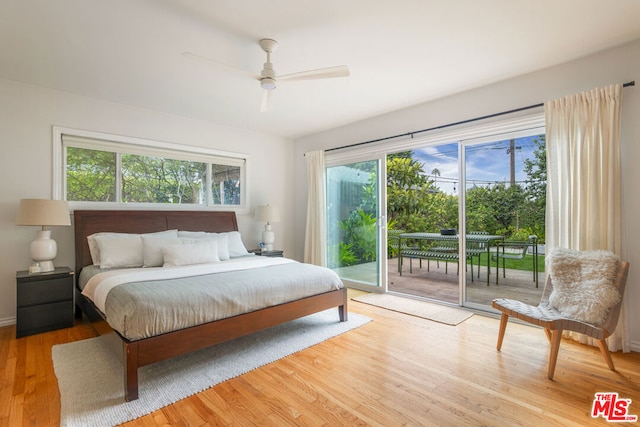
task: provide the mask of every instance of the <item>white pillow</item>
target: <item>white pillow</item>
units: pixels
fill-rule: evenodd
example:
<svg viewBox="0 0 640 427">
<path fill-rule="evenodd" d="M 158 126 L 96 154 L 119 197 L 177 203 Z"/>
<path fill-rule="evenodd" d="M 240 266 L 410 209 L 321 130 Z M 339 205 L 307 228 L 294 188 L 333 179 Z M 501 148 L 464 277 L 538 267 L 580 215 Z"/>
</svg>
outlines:
<svg viewBox="0 0 640 427">
<path fill-rule="evenodd" d="M 243 243 L 241 238 L 241 234 L 237 231 L 232 231 L 234 232 L 222 233 L 228 236 L 228 240 L 229 256 L 232 257 L 237 257 L 251 254 L 247 250 Z"/>
<path fill-rule="evenodd" d="M 178 237 L 196 238 L 200 238 L 207 237 L 207 235 L 218 235 L 215 233 L 200 231 L 188 231 L 178 230 Z"/>
<path fill-rule="evenodd" d="M 142 235 L 143 267 L 161 267 L 164 262 L 162 247 L 166 246 L 184 244 L 183 239 L 176 237 L 168 237 L 170 238 Z M 193 239 L 188 239 L 190 244 Z"/>
<path fill-rule="evenodd" d="M 193 243 L 189 243 L 178 245 L 163 246 L 162 251 L 164 259 L 163 267 L 181 266 L 197 264 L 221 262 L 218 256 L 218 245 L 216 241 L 208 239 Z"/>
<path fill-rule="evenodd" d="M 120 236 L 116 236 L 100 235 L 95 237 L 98 246 L 100 257 L 100 268 L 129 267 L 141 267 L 143 263 L 142 241 L 140 235 Z"/>
<path fill-rule="evenodd" d="M 106 236 L 128 238 L 135 238 L 141 234 L 124 233 L 106 232 L 98 232 L 100 233 L 95 233 L 87 237 L 87 240 L 92 261 L 93 265 L 101 265 L 100 254 L 99 248 L 96 240 L 94 239 L 98 236 Z M 159 232 L 142 234 L 145 236 L 170 237 L 178 237 L 178 233 L 177 230 L 168 230 Z"/>
<path fill-rule="evenodd" d="M 227 260 L 230 258 L 228 244 L 228 237 L 226 233 L 217 233 L 198 231 L 200 232 L 186 231 L 178 231 L 178 236 L 182 237 L 198 239 L 202 238 L 213 239 L 218 240 L 218 255 L 221 261 Z"/>
</svg>

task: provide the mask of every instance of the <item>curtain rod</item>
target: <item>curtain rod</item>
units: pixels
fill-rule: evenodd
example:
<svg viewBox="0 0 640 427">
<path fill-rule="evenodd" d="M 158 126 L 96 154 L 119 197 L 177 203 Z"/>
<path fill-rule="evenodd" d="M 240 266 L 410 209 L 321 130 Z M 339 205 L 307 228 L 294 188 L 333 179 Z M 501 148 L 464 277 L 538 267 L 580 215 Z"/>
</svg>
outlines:
<svg viewBox="0 0 640 427">
<path fill-rule="evenodd" d="M 540 107 L 544 106 L 544 102 L 536 104 L 509 110 L 469 119 L 429 128 L 415 131 L 367 141 L 331 148 L 323 150 L 327 152 L 369 144 L 397 138 L 410 136 L 412 139 L 415 134 L 427 132 L 464 124 L 518 112 Z M 623 84 L 623 87 L 635 86 L 635 81 L 631 81 Z"/>
</svg>

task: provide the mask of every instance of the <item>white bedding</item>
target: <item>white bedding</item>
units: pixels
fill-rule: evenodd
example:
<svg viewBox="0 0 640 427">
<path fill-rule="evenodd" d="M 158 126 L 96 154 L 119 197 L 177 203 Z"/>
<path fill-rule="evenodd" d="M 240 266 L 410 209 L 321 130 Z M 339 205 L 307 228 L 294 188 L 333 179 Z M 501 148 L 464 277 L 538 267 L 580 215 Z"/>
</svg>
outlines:
<svg viewBox="0 0 640 427">
<path fill-rule="evenodd" d="M 231 259 L 223 262 L 174 267 L 138 268 L 130 268 L 119 270 L 113 270 L 100 273 L 92 277 L 83 289 L 82 294 L 92 300 L 98 309 L 105 313 L 105 305 L 108 293 L 115 287 L 125 283 L 155 280 L 171 279 L 204 275 L 208 274 L 241 270 L 297 262 L 286 258 L 276 258 L 257 256 L 247 256 Z"/>
</svg>

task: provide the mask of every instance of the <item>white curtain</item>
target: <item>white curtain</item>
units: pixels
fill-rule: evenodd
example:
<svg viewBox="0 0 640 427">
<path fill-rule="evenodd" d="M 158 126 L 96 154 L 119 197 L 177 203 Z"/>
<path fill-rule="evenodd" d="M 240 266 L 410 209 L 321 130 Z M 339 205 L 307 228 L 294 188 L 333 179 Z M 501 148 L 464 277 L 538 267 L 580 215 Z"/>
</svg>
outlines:
<svg viewBox="0 0 640 427">
<path fill-rule="evenodd" d="M 547 150 L 547 197 L 546 244 L 548 248 L 561 247 L 579 250 L 608 250 L 621 256 L 621 191 L 620 148 L 622 84 L 607 87 L 551 101 L 545 103 Z M 629 335 L 626 320 L 624 304 L 616 331 L 607 341 L 612 352 L 621 348 L 625 352 L 630 351 Z M 570 337 L 585 343 L 596 344 L 583 334 L 566 333 Z"/>
<path fill-rule="evenodd" d="M 325 205 L 325 170 L 324 151 L 314 151 L 305 154 L 307 169 L 308 195 L 304 256 L 304 262 L 322 266 L 326 266 L 326 228 Z"/>
</svg>

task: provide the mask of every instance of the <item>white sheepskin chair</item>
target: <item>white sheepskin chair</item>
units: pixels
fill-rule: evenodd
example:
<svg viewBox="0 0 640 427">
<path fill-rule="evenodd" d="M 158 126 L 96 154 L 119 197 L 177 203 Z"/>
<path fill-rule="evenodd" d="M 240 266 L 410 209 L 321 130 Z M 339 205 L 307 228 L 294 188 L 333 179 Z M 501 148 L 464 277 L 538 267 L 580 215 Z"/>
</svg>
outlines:
<svg viewBox="0 0 640 427">
<path fill-rule="evenodd" d="M 502 312 L 497 344 L 497 351 L 501 348 L 509 316 L 543 327 L 551 345 L 548 370 L 548 378 L 553 379 L 560 344 L 563 331 L 574 331 L 593 337 L 596 341 L 610 369 L 616 370 L 605 339 L 614 332 L 618 321 L 630 263 L 621 261 L 617 255 L 607 251 L 577 251 L 558 248 L 551 251 L 547 257 L 548 276 L 540 304 L 534 306 L 510 299 L 495 299 L 492 303 L 492 307 Z"/>
</svg>

